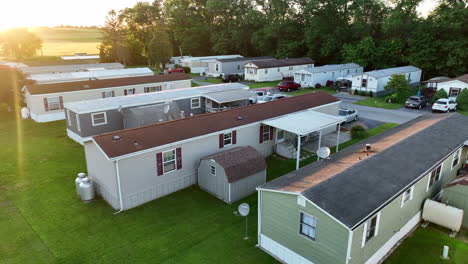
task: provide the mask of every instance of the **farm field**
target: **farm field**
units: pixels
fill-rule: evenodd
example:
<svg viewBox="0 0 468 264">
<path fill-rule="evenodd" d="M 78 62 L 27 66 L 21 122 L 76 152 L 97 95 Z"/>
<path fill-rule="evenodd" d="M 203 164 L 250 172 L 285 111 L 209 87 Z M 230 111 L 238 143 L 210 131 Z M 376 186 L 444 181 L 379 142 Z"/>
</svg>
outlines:
<svg viewBox="0 0 468 264">
<path fill-rule="evenodd" d="M 34 33 L 43 40 L 42 56 L 51 56 L 72 55 L 75 53 L 79 53 L 98 54 L 99 52 L 97 47 L 100 43 L 100 39 L 102 35 L 99 29 L 89 29 L 67 28 L 55 28 L 40 27 L 36 28 L 31 28 L 30 31 Z M 41 55 L 40 51 L 37 55 Z"/>
</svg>

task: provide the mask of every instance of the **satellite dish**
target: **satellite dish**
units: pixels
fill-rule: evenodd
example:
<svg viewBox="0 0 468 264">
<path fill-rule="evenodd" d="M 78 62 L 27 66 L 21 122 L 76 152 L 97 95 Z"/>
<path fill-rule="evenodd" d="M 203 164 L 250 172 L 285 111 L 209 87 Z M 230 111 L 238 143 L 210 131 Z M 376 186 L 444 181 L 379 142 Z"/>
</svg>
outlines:
<svg viewBox="0 0 468 264">
<path fill-rule="evenodd" d="M 330 149 L 327 147 L 322 147 L 317 150 L 317 154 L 319 158 L 325 159 L 329 157 L 331 153 Z"/>
<path fill-rule="evenodd" d="M 166 105 L 165 105 L 163 110 L 166 115 L 168 113 L 170 109 L 170 105 L 168 104 Z"/>
<path fill-rule="evenodd" d="M 239 205 L 238 208 L 239 213 L 243 216 L 247 216 L 248 215 L 250 210 L 250 206 L 246 203 L 243 203 Z"/>
</svg>

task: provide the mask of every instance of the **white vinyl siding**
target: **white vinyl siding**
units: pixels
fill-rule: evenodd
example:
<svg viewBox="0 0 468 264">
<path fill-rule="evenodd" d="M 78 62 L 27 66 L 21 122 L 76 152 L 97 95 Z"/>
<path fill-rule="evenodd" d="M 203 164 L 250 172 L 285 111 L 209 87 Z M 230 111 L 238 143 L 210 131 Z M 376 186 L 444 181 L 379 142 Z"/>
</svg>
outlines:
<svg viewBox="0 0 468 264">
<path fill-rule="evenodd" d="M 95 126 L 103 125 L 107 124 L 107 117 L 105 112 L 101 112 L 99 113 L 93 113 L 92 116 L 92 125 Z"/>
</svg>

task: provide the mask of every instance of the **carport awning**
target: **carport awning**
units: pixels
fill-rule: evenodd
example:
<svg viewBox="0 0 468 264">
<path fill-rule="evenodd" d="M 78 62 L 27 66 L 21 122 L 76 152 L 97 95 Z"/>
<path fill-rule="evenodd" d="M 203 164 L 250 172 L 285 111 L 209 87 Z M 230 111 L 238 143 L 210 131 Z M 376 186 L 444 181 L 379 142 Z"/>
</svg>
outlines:
<svg viewBox="0 0 468 264">
<path fill-rule="evenodd" d="M 303 136 L 309 134 L 313 132 L 318 131 L 327 127 L 334 126 L 345 121 L 345 118 L 322 113 L 310 110 L 294 113 L 288 115 L 262 122 L 264 124 L 270 126 L 293 133 L 299 135 Z"/>
<path fill-rule="evenodd" d="M 205 97 L 220 104 L 225 103 L 237 101 L 244 100 L 248 99 L 254 96 L 254 94 L 248 90 L 239 89 L 235 89 L 237 90 L 226 91 L 207 93 L 209 94 L 204 94 L 204 98 Z"/>
</svg>

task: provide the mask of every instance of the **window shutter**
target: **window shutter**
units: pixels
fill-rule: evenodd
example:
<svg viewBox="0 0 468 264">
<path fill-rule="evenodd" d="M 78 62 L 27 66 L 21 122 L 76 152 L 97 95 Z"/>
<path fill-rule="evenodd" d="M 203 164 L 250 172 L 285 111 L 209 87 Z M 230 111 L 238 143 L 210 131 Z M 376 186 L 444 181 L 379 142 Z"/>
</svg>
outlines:
<svg viewBox="0 0 468 264">
<path fill-rule="evenodd" d="M 157 174 L 158 176 L 163 175 L 163 167 L 162 152 L 160 152 L 156 154 L 157 168 Z"/>
<path fill-rule="evenodd" d="M 148 87 L 144 87 L 144 93 L 148 93 Z"/>
<path fill-rule="evenodd" d="M 136 89 L 134 87 L 132 90 L 132 94 L 135 94 L 136 93 Z"/>
<path fill-rule="evenodd" d="M 59 105 L 60 109 L 63 109 L 64 108 L 63 103 L 63 97 L 61 96 L 59 96 Z"/>
<path fill-rule="evenodd" d="M 48 102 L 47 98 L 43 98 L 44 104 L 44 108 L 47 113 L 49 111 Z"/>
<path fill-rule="evenodd" d="M 234 130 L 232 132 L 232 144 L 236 144 L 237 142 L 237 132 L 238 131 Z"/>
<path fill-rule="evenodd" d="M 448 96 L 450 97 L 452 93 L 452 89 L 454 88 L 450 87 L 449 90 Z"/>
<path fill-rule="evenodd" d="M 263 143 L 263 125 L 260 125 L 259 138 L 259 142 L 260 144 Z"/>
<path fill-rule="evenodd" d="M 127 93 L 127 89 L 124 89 L 124 94 L 126 97 Z"/>
<path fill-rule="evenodd" d="M 105 92 L 102 92 L 102 98 L 105 98 Z"/>
<path fill-rule="evenodd" d="M 115 93 L 116 92 L 112 91 L 112 97 L 115 97 Z"/>
<path fill-rule="evenodd" d="M 223 148 L 224 146 L 224 134 L 222 133 L 223 134 L 219 134 L 219 148 Z"/>
<path fill-rule="evenodd" d="M 274 132 L 274 127 L 269 126 L 271 127 L 269 127 L 269 131 L 270 135 L 269 133 L 269 139 L 272 140 L 273 140 Z"/>
<path fill-rule="evenodd" d="M 179 147 L 180 148 L 176 148 L 176 160 L 177 170 L 183 169 L 182 168 L 182 157 L 181 148 Z"/>
</svg>

